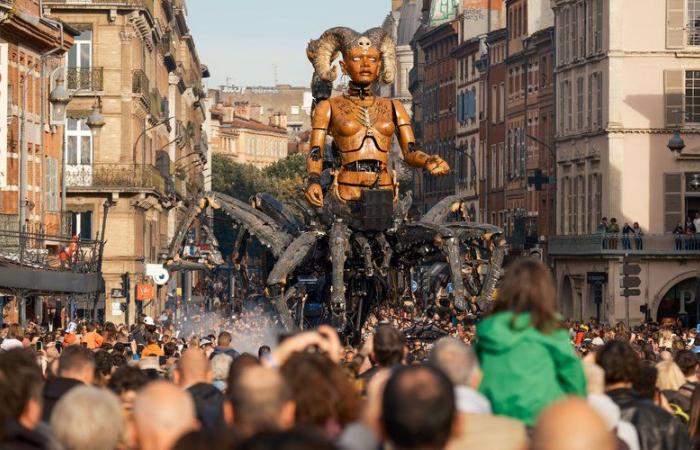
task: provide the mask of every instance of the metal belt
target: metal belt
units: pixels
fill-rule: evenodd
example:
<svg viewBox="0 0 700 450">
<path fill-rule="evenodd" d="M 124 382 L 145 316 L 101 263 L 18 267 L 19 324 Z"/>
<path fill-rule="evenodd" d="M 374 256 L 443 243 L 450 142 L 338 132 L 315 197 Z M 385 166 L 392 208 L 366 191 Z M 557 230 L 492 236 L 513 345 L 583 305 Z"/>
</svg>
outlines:
<svg viewBox="0 0 700 450">
<path fill-rule="evenodd" d="M 382 169 L 382 164 L 380 161 L 366 160 L 354 161 L 356 162 L 349 163 L 343 166 L 346 170 L 354 172 L 380 172 Z"/>
</svg>

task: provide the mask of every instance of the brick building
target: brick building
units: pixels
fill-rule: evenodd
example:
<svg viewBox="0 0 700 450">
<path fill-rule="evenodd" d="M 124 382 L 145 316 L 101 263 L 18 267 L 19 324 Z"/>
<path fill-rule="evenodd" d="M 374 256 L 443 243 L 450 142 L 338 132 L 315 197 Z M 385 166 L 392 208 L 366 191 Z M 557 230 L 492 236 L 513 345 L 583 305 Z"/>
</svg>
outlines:
<svg viewBox="0 0 700 450">
<path fill-rule="evenodd" d="M 455 60 L 450 56 L 458 43 L 457 23 L 451 20 L 427 30 L 416 39 L 424 54 L 425 61 L 423 69 L 421 116 L 418 118 L 422 135 L 422 149 L 429 154 L 437 154 L 453 166 L 455 159 L 456 131 L 456 99 Z M 441 177 L 431 177 L 426 171 L 422 171 L 422 192 L 416 199 L 416 205 L 420 211 L 426 211 L 445 196 L 453 194 L 455 190 L 455 172 L 451 171 L 449 175 Z"/>
<path fill-rule="evenodd" d="M 161 256 L 168 247 L 189 203 L 205 186 L 205 167 L 208 157 L 207 137 L 201 128 L 206 116 L 202 78 L 208 72 L 199 59 L 194 42 L 187 25 L 185 0 L 128 0 L 71 2 L 64 0 L 44 1 L 47 12 L 79 30 L 75 46 L 64 61 L 67 85 L 73 94 L 66 123 L 66 209 L 72 216 L 72 231 L 82 237 L 95 238 L 100 230 L 106 201 L 112 203 L 108 213 L 103 271 L 108 295 L 104 306 L 106 319 L 121 323 L 127 318 L 120 308 L 124 298 L 110 296 L 111 290 L 121 288 L 124 274 L 130 278 L 128 317 L 131 323 L 144 304 L 149 306 L 142 312 L 153 315 L 160 314 L 167 294 L 183 294 L 186 298 L 193 281 L 193 272 L 171 271 L 169 284 L 156 289 L 155 301 L 134 302 L 136 284 L 153 282 L 146 272 L 147 264 L 163 263 Z M 86 116 L 97 101 L 106 122 L 98 140 L 85 127 Z"/>
<path fill-rule="evenodd" d="M 0 222 L 0 228 L 60 234 L 60 187 L 59 180 L 63 134 L 61 127 L 50 127 L 49 85 L 46 74 L 57 65 L 60 57 L 72 46 L 75 31 L 66 26 L 61 30 L 59 24 L 42 17 L 36 2 L 27 0 L 20 0 L 13 2 L 0 2 Z M 24 165 L 26 178 L 22 184 L 19 165 Z M 24 223 L 20 224 L 20 213 L 24 218 Z M 24 203 L 20 208 L 20 195 Z"/>
</svg>

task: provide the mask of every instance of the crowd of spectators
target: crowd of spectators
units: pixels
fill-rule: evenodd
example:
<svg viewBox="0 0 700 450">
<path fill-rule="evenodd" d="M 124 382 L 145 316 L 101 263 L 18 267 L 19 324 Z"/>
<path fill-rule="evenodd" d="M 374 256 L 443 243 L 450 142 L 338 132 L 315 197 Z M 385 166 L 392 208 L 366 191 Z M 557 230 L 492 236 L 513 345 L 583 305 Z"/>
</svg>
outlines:
<svg viewBox="0 0 700 450">
<path fill-rule="evenodd" d="M 540 263 L 530 259 L 514 262 L 504 275 L 493 311 L 477 323 L 441 302 L 422 313 L 411 307 L 382 307 L 368 319 L 359 347 L 344 346 L 334 330 L 326 326 L 293 335 L 277 335 L 274 321 L 257 309 L 231 318 L 191 318 L 187 323 L 141 317 L 139 326 L 129 329 L 111 324 L 70 324 L 66 329 L 48 333 L 35 325 L 5 327 L 0 336 L 0 449 L 98 450 L 341 449 L 618 450 L 700 449 L 700 391 L 697 387 L 700 335 L 677 325 L 645 325 L 632 329 L 619 324 L 561 322 L 555 311 L 555 292 L 549 271 Z"/>
</svg>

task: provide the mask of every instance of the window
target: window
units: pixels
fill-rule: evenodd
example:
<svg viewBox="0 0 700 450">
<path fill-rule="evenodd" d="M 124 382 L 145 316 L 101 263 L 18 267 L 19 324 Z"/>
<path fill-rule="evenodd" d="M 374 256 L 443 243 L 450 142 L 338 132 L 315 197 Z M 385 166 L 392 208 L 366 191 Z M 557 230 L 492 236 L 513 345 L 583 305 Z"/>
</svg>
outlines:
<svg viewBox="0 0 700 450">
<path fill-rule="evenodd" d="M 70 49 L 66 58 L 67 78 L 67 85 L 68 89 L 87 89 L 91 88 L 90 81 L 90 70 L 92 63 L 92 30 L 85 30 L 79 36 L 75 37 L 74 45 Z"/>
<path fill-rule="evenodd" d="M 559 207 L 560 215 L 560 224 L 559 228 L 561 233 L 568 234 L 568 228 L 566 222 L 568 211 L 569 206 L 567 201 L 570 189 L 570 179 L 567 175 L 560 180 L 562 181 L 560 193 L 560 203 Z"/>
<path fill-rule="evenodd" d="M 578 9 L 575 5 L 571 8 L 570 17 L 571 21 L 570 28 L 571 35 L 570 39 L 571 51 L 571 56 L 573 60 L 577 60 L 579 56 L 578 49 L 579 51 L 578 44 L 579 29 L 578 26 Z"/>
<path fill-rule="evenodd" d="M 594 94 L 593 90 L 596 84 L 596 74 L 591 74 L 589 77 L 589 87 L 587 95 L 588 97 L 587 123 L 587 127 L 592 128 L 596 128 L 593 122 Z"/>
<path fill-rule="evenodd" d="M 595 32 L 594 36 L 595 44 L 595 50 L 597 53 L 602 51 L 603 31 L 603 0 L 593 0 L 596 6 L 595 19 Z"/>
<path fill-rule="evenodd" d="M 695 46 L 700 46 L 700 0 L 687 0 L 688 4 L 687 14 L 688 26 L 688 45 Z"/>
<path fill-rule="evenodd" d="M 700 71 L 685 71 L 685 119 L 686 123 L 700 123 Z"/>
<path fill-rule="evenodd" d="M 566 103 L 565 92 L 566 81 L 562 81 L 560 84 L 559 103 L 559 115 L 558 113 L 559 121 L 559 126 L 560 134 L 565 134 L 565 107 Z"/>
<path fill-rule="evenodd" d="M 499 166 L 500 167 L 499 174 L 499 187 L 503 186 L 505 182 L 505 173 L 503 163 L 505 155 L 505 144 L 502 142 L 498 144 Z"/>
<path fill-rule="evenodd" d="M 586 6 L 583 2 L 578 4 L 578 23 L 577 27 L 578 33 L 578 41 L 576 45 L 578 45 L 578 53 L 580 57 L 584 57 L 586 54 Z"/>
<path fill-rule="evenodd" d="M 566 99 L 566 127 L 567 131 L 572 130 L 573 126 L 573 106 L 572 89 L 570 81 L 565 81 L 565 90 L 564 94 Z"/>
<path fill-rule="evenodd" d="M 78 165 L 91 165 L 92 159 L 92 135 L 85 119 L 81 119 L 67 118 L 65 138 L 65 142 L 67 154 L 67 164 L 75 166 Z"/>
<path fill-rule="evenodd" d="M 596 96 L 596 120 L 599 128 L 603 128 L 603 85 L 602 72 L 598 72 L 596 75 L 596 84 L 595 88 Z"/>
<path fill-rule="evenodd" d="M 81 239 L 85 239 L 87 240 L 92 239 L 92 211 L 86 212 L 71 212 L 72 219 L 71 230 L 71 234 L 77 236 Z"/>
<path fill-rule="evenodd" d="M 498 118 L 500 114 L 498 110 L 498 95 L 497 86 L 492 86 L 491 113 L 491 120 L 492 124 L 498 123 Z"/>
<path fill-rule="evenodd" d="M 498 121 L 502 123 L 505 119 L 505 83 L 500 83 L 499 88 L 499 98 L 498 96 L 499 104 L 499 110 Z"/>
<path fill-rule="evenodd" d="M 490 174 L 489 178 L 491 182 L 490 188 L 494 189 L 494 187 L 498 186 L 497 171 L 497 147 L 494 143 L 491 147 L 491 155 Z"/>
<path fill-rule="evenodd" d="M 59 190 L 58 181 L 58 166 L 57 159 L 52 157 L 47 157 L 45 161 L 45 206 L 45 211 L 58 211 L 59 207 L 58 194 Z"/>
<path fill-rule="evenodd" d="M 291 115 L 298 115 L 300 112 L 300 107 L 296 105 L 292 105 L 294 106 L 291 106 L 290 111 Z"/>
<path fill-rule="evenodd" d="M 584 81 L 583 77 L 579 77 L 576 81 L 577 97 L 577 130 L 581 131 L 584 127 Z"/>
<path fill-rule="evenodd" d="M 569 9 L 568 7 L 563 10 L 562 15 L 562 29 L 561 58 L 560 63 L 563 64 L 567 63 L 569 60 L 570 27 L 570 23 L 569 19 L 570 15 Z"/>
</svg>

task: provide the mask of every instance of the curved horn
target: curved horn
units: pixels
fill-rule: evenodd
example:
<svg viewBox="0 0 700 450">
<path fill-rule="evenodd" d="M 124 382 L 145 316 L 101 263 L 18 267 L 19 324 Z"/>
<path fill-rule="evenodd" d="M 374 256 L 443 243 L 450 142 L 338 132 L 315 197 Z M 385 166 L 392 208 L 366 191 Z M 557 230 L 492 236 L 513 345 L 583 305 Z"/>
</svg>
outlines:
<svg viewBox="0 0 700 450">
<path fill-rule="evenodd" d="M 333 60 L 337 57 L 339 53 L 352 38 L 359 34 L 353 30 L 345 27 L 335 27 L 324 32 L 319 39 L 310 41 L 307 47 L 307 56 L 314 67 L 315 72 L 321 80 L 328 82 L 334 81 L 337 77 L 337 67 L 332 66 Z"/>
</svg>

